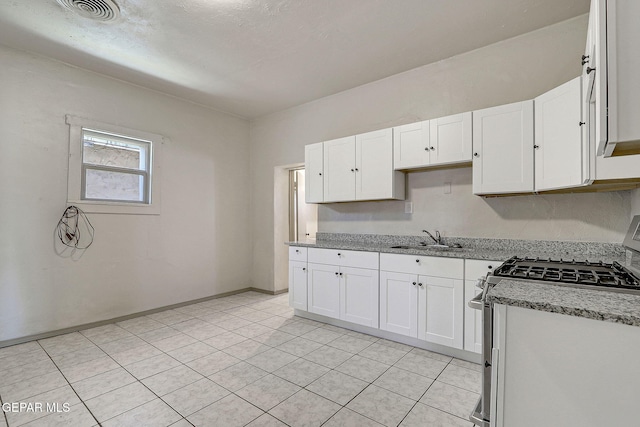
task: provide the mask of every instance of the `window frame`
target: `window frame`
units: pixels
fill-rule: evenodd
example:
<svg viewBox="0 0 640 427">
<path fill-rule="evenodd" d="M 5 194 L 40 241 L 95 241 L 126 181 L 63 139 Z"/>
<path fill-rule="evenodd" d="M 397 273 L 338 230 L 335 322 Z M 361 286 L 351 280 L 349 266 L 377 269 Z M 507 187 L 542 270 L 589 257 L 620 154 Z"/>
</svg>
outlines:
<svg viewBox="0 0 640 427">
<path fill-rule="evenodd" d="M 69 126 L 69 158 L 67 203 L 77 205 L 86 212 L 93 213 L 144 214 L 156 215 L 160 214 L 160 194 L 161 159 L 162 147 L 166 140 L 162 135 L 137 130 L 70 115 L 66 115 L 66 122 Z M 108 166 L 92 165 L 85 164 L 83 160 L 84 130 L 104 133 L 140 141 L 149 144 L 149 148 L 146 154 L 148 169 L 146 173 L 144 201 L 85 199 L 85 176 L 87 168 L 104 171 L 122 172 L 135 175 L 141 175 L 146 171 Z"/>
</svg>

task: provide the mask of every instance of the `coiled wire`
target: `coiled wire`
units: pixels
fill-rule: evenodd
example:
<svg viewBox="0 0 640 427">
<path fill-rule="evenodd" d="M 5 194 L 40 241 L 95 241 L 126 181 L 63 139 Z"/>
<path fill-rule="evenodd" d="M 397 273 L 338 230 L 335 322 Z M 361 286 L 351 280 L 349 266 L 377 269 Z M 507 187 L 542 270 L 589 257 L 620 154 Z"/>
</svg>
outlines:
<svg viewBox="0 0 640 427">
<path fill-rule="evenodd" d="M 78 207 L 72 205 L 66 208 L 56 227 L 56 232 L 59 239 L 63 244 L 69 247 L 82 250 L 90 247 L 94 239 L 94 228 L 84 212 Z M 83 239 L 89 241 L 84 246 L 80 243 Z M 83 230 L 87 232 L 88 238 L 83 234 Z"/>
</svg>

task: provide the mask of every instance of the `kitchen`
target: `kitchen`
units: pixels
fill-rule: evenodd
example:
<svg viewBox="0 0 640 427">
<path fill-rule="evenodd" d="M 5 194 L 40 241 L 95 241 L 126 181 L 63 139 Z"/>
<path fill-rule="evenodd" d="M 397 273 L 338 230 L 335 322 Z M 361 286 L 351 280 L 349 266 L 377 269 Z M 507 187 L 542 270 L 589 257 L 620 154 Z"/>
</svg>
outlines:
<svg viewBox="0 0 640 427">
<path fill-rule="evenodd" d="M 286 290 L 287 236 L 275 236 L 278 211 L 274 211 L 274 168 L 302 164 L 307 144 L 448 115 L 531 99 L 579 75 L 587 28 L 586 1 L 579 14 L 557 23 L 525 34 L 288 109 L 248 120 L 139 87 L 156 84 L 159 76 L 146 76 L 146 84 L 133 85 L 23 51 L 38 52 L 20 33 L 3 33 L 2 40 L 13 41 L 18 49 L 3 46 L 2 156 L 3 194 L 7 199 L 3 205 L 2 310 L 1 342 L 121 316 L 252 287 L 273 292 Z M 485 198 L 473 196 L 471 167 L 407 173 L 407 201 L 413 202 L 413 214 L 405 214 L 405 201 L 362 202 L 320 205 L 318 230 L 331 233 L 420 235 L 422 229 L 439 230 L 444 236 L 621 243 L 633 215 L 640 212 L 640 190 Z M 67 187 L 68 114 L 155 132 L 168 138 L 163 147 L 161 216 L 89 215 L 96 230 L 96 241 L 79 260 L 61 259 L 51 252 L 51 231 L 65 207 Z M 444 194 L 445 183 L 451 183 L 451 193 Z M 52 47 L 41 39 L 40 50 Z M 73 64 L 71 55 L 60 59 Z M 115 78 L 125 79 L 113 69 Z"/>
</svg>

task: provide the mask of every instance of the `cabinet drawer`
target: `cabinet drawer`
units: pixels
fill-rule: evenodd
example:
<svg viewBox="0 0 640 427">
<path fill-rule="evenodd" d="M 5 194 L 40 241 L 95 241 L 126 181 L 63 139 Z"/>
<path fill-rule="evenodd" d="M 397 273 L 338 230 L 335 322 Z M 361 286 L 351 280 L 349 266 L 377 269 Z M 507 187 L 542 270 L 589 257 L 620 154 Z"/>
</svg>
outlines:
<svg viewBox="0 0 640 427">
<path fill-rule="evenodd" d="M 312 263 L 325 264 L 340 266 L 374 269 L 378 269 L 379 265 L 379 254 L 376 252 L 370 252 L 346 250 L 328 249 L 309 248 L 308 253 L 308 261 Z"/>
<path fill-rule="evenodd" d="M 476 281 L 478 278 L 486 276 L 488 272 L 490 272 L 497 267 L 502 264 L 502 261 L 478 260 L 465 260 L 465 279 L 467 280 Z"/>
<path fill-rule="evenodd" d="M 307 261 L 307 248 L 305 247 L 300 247 L 290 246 L 289 249 L 289 260 L 296 261 Z"/>
<path fill-rule="evenodd" d="M 392 254 L 380 254 L 380 270 L 387 271 L 416 274 L 439 277 L 444 277 L 458 279 L 462 279 L 464 274 L 464 260 L 462 259 L 414 255 Z"/>
</svg>

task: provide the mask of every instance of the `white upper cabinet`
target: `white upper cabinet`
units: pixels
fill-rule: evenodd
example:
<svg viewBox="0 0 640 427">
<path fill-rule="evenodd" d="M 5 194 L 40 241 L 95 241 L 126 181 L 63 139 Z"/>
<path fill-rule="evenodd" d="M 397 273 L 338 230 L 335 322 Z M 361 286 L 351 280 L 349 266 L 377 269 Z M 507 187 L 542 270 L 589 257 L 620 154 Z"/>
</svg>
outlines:
<svg viewBox="0 0 640 427">
<path fill-rule="evenodd" d="M 323 190 L 324 186 L 323 169 L 323 142 L 312 144 L 305 146 L 305 201 L 308 203 L 316 203 L 323 202 L 324 198 Z"/>
<path fill-rule="evenodd" d="M 586 166 L 582 156 L 584 152 L 589 152 L 588 141 L 584 141 L 582 136 L 583 124 L 581 114 L 581 78 L 578 77 L 534 99 L 535 109 L 535 191 L 559 189 L 579 186 L 590 183 L 589 176 L 589 162 L 587 157 Z"/>
<path fill-rule="evenodd" d="M 396 170 L 422 167 L 428 165 L 430 157 L 429 124 L 429 120 L 400 126 L 393 128 L 394 136 L 394 167 Z"/>
<path fill-rule="evenodd" d="M 592 0 L 590 14 L 589 33 L 582 74 L 588 76 L 588 86 L 594 110 L 590 118 L 595 121 L 592 134 L 596 140 L 599 154 L 605 156 L 635 154 L 640 154 L 640 104 L 640 81 L 637 76 L 640 65 L 640 57 L 637 45 L 640 38 L 640 27 L 637 20 L 640 15 L 640 2 L 633 0 Z"/>
<path fill-rule="evenodd" d="M 479 110 L 473 112 L 473 194 L 480 194 L 521 193 L 532 192 L 534 188 L 533 149 L 534 142 L 533 123 L 533 100 Z"/>
<path fill-rule="evenodd" d="M 472 161 L 472 112 L 467 112 L 461 114 L 453 115 L 436 119 L 430 120 L 429 126 L 430 130 L 430 165 L 441 165 L 468 162 Z"/>
<path fill-rule="evenodd" d="M 324 202 L 333 202 L 363 200 L 394 199 L 404 200 L 404 175 L 400 172 L 393 171 L 393 136 L 391 128 L 359 135 L 324 142 Z"/>
<path fill-rule="evenodd" d="M 401 126 L 394 127 L 394 169 L 407 169 L 470 162 L 472 149 L 472 112 L 459 114 Z"/>
<path fill-rule="evenodd" d="M 346 137 L 324 142 L 324 202 L 333 202 L 355 200 L 355 183 L 356 179 L 355 162 L 355 136 Z"/>
</svg>

